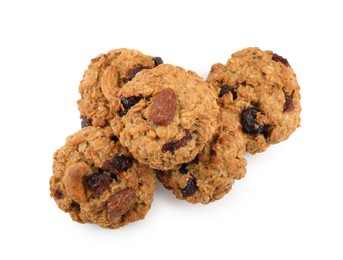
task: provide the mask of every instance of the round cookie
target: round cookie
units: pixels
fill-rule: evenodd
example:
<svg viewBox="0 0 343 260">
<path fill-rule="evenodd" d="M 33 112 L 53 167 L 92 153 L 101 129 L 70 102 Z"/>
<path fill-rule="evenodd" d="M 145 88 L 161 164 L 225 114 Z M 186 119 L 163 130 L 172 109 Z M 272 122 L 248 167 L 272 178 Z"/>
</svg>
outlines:
<svg viewBox="0 0 343 260">
<path fill-rule="evenodd" d="M 147 56 L 136 50 L 122 48 L 118 49 L 112 50 L 104 54 L 99 55 L 93 59 L 85 72 L 82 80 L 79 86 L 79 91 L 81 95 L 81 99 L 78 100 L 78 106 L 82 120 L 82 127 L 91 125 L 96 126 L 103 126 L 108 125 L 119 105 L 117 95 L 120 88 L 129 81 L 133 79 L 137 73 L 144 69 L 149 69 L 163 63 L 162 59 L 158 57 Z"/>
<path fill-rule="evenodd" d="M 246 144 L 246 151 L 253 154 L 259 152 L 263 152 L 271 144 L 275 144 L 287 139 L 296 129 L 300 124 L 300 114 L 301 110 L 300 99 L 300 89 L 295 75 L 287 60 L 280 56 L 270 51 L 262 51 L 257 48 L 247 48 L 233 54 L 226 64 L 214 64 L 208 76 L 207 81 L 215 87 L 219 96 L 218 104 L 222 107 L 232 106 L 230 111 L 239 114 Z"/>
<path fill-rule="evenodd" d="M 193 160 L 211 138 L 215 132 L 219 108 L 216 102 L 217 96 L 215 90 L 194 72 L 185 70 L 179 67 L 164 64 L 150 70 L 144 70 L 122 88 L 119 93 L 121 100 L 121 108 L 118 113 L 118 117 L 114 119 L 114 131 L 118 136 L 122 144 L 127 147 L 136 159 L 142 163 L 147 164 L 156 169 L 165 170 L 176 168 L 180 164 Z"/>
<path fill-rule="evenodd" d="M 102 128 L 91 126 L 82 129 L 67 138 L 64 146 L 59 149 L 54 153 L 53 168 L 53 174 L 50 180 L 50 194 L 54 199 L 59 208 L 70 214 L 71 218 L 75 221 L 82 223 L 94 223 L 106 228 L 118 228 L 127 224 L 144 218 L 150 208 L 153 198 L 153 193 L 156 184 L 154 179 L 152 170 L 133 159 L 127 149 L 120 145 L 113 133 L 110 127 Z"/>
<path fill-rule="evenodd" d="M 243 156 L 245 149 L 244 141 L 240 126 L 238 114 L 224 113 L 221 111 L 218 118 L 218 129 L 212 140 L 207 143 L 202 151 L 192 162 L 183 164 L 178 170 L 162 171 L 156 171 L 157 178 L 167 189 L 171 189 L 176 197 L 180 199 L 185 200 L 191 203 L 201 203 L 206 204 L 219 199 L 229 192 L 235 180 L 242 179 L 245 175 L 247 162 Z"/>
</svg>

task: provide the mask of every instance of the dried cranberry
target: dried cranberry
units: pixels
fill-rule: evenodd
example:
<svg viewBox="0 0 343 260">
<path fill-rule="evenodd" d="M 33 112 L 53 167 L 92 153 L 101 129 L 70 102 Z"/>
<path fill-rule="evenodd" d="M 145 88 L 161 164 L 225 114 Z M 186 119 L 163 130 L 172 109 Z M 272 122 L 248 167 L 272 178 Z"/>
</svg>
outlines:
<svg viewBox="0 0 343 260">
<path fill-rule="evenodd" d="M 196 191 L 197 190 L 196 181 L 195 179 L 191 179 L 189 180 L 188 181 L 186 187 L 181 190 L 181 191 L 184 197 L 185 196 L 189 196 L 193 195 Z"/>
<path fill-rule="evenodd" d="M 63 199 L 64 197 L 64 193 L 63 195 L 62 191 L 58 190 L 54 190 L 53 193 L 53 197 L 56 199 Z"/>
<path fill-rule="evenodd" d="M 152 60 L 154 61 L 155 67 L 159 65 L 163 64 L 163 59 L 162 61 L 161 57 L 153 57 Z"/>
<path fill-rule="evenodd" d="M 166 152 L 169 151 L 172 153 L 176 152 L 174 151 L 186 145 L 192 138 L 192 136 L 189 130 L 190 129 L 185 129 L 185 133 L 186 133 L 184 137 L 180 140 L 174 140 L 163 145 L 162 148 L 162 152 Z"/>
<path fill-rule="evenodd" d="M 289 112 L 293 111 L 295 107 L 294 106 L 293 102 L 290 96 L 286 95 L 285 96 L 285 102 L 283 106 L 283 112 Z"/>
<path fill-rule="evenodd" d="M 126 80 L 129 81 L 133 79 L 136 75 L 139 72 L 145 69 L 151 69 L 150 67 L 146 66 L 142 66 L 138 65 L 140 66 L 135 67 L 129 71 L 126 77 Z"/>
<path fill-rule="evenodd" d="M 132 166 L 132 157 L 118 156 L 116 157 L 115 157 L 110 160 L 105 161 L 102 167 L 103 169 L 104 170 L 108 172 L 112 175 L 115 175 L 127 170 L 128 169 Z"/>
<path fill-rule="evenodd" d="M 273 60 L 277 62 L 280 62 L 285 65 L 285 66 L 290 67 L 290 65 L 287 60 L 288 59 L 286 59 L 279 55 L 275 53 L 274 52 L 272 56 L 272 60 Z"/>
<path fill-rule="evenodd" d="M 88 127 L 88 126 L 92 126 L 92 120 L 87 118 L 88 117 L 83 117 L 81 123 L 81 128 Z"/>
<path fill-rule="evenodd" d="M 102 194 L 109 186 L 112 181 L 111 177 L 108 175 L 104 173 L 96 173 L 88 177 L 86 177 L 86 184 L 87 186 L 90 190 L 92 194 L 97 196 Z"/>
<path fill-rule="evenodd" d="M 251 107 L 244 110 L 243 111 L 241 117 L 241 122 L 243 130 L 243 132 L 247 133 L 251 135 L 255 135 L 259 134 L 263 132 L 265 128 L 265 125 L 263 124 L 258 124 L 256 121 L 256 116 L 258 112 L 260 112 L 257 108 L 253 107 Z"/>
</svg>

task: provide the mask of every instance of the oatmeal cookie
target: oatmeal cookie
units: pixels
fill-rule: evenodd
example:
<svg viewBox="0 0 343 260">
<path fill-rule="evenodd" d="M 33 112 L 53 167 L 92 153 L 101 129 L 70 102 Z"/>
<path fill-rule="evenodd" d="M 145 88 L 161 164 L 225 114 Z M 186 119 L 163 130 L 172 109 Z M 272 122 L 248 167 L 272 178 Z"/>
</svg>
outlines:
<svg viewBox="0 0 343 260">
<path fill-rule="evenodd" d="M 119 89 L 129 81 L 133 79 L 138 72 L 145 69 L 149 69 L 157 66 L 163 63 L 162 59 L 159 57 L 148 56 L 136 50 L 120 48 L 122 49 L 118 49 L 112 50 L 104 54 L 99 55 L 93 59 L 85 72 L 82 80 L 79 86 L 79 91 L 81 95 L 81 99 L 78 100 L 78 105 L 82 120 L 82 127 L 91 125 L 96 126 L 106 126 L 112 118 L 119 105 L 117 95 Z"/>
<path fill-rule="evenodd" d="M 172 169 L 183 163 L 193 160 L 211 138 L 215 132 L 219 108 L 216 102 L 217 97 L 214 89 L 195 73 L 191 71 L 187 71 L 182 68 L 166 64 L 164 64 L 150 70 L 145 70 L 140 73 L 120 90 L 121 106 L 118 117 L 114 119 L 114 131 L 118 136 L 122 144 L 127 147 L 136 159 L 142 163 L 147 164 L 156 169 L 163 170 Z"/>
<path fill-rule="evenodd" d="M 238 114 L 220 112 L 218 119 L 218 128 L 211 141 L 209 141 L 199 155 L 192 162 L 183 164 L 178 170 L 162 171 L 156 171 L 157 178 L 167 189 L 171 189 L 176 197 L 187 201 L 191 203 L 201 203 L 206 204 L 219 199 L 229 192 L 235 180 L 242 179 L 245 175 L 247 162 L 243 156 L 245 149 L 245 145 L 240 125 Z"/>
<path fill-rule="evenodd" d="M 134 160 L 128 150 L 121 145 L 113 134 L 110 127 L 102 128 L 91 126 L 82 129 L 67 138 L 65 145 L 59 149 L 54 153 L 53 168 L 53 175 L 50 179 L 50 194 L 60 209 L 70 214 L 71 218 L 75 221 L 82 223 L 96 223 L 102 227 L 111 228 L 118 228 L 127 224 L 144 218 L 150 208 L 153 198 L 153 192 L 156 184 L 154 179 L 152 170 Z"/>
<path fill-rule="evenodd" d="M 214 64 L 208 76 L 207 81 L 215 87 L 219 96 L 218 104 L 222 107 L 227 107 L 231 106 L 231 112 L 239 113 L 241 118 L 241 123 L 246 145 L 247 152 L 252 153 L 263 152 L 271 144 L 275 144 L 287 139 L 296 129 L 300 124 L 300 114 L 301 110 L 300 99 L 300 89 L 294 72 L 286 59 L 270 51 L 262 51 L 257 48 L 247 48 L 233 54 L 226 64 Z"/>
</svg>

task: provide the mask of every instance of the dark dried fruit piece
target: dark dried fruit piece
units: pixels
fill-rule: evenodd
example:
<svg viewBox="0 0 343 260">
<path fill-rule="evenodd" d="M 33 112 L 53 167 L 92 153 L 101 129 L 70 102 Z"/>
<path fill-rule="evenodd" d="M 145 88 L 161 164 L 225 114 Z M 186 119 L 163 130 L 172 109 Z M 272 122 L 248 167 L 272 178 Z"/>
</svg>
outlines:
<svg viewBox="0 0 343 260">
<path fill-rule="evenodd" d="M 121 172 L 125 171 L 131 167 L 132 165 L 132 157 L 118 156 L 116 157 L 115 157 L 110 160 L 105 161 L 102 167 L 105 171 L 109 172 L 109 174 L 114 175 L 118 174 Z"/>
<path fill-rule="evenodd" d="M 53 193 L 53 197 L 56 199 L 63 199 L 64 198 L 64 194 L 61 192 L 63 191 L 61 191 L 57 189 L 58 190 L 54 190 Z"/>
<path fill-rule="evenodd" d="M 292 100 L 290 96 L 286 95 L 285 96 L 285 102 L 283 106 L 283 112 L 290 112 L 294 110 L 295 108 Z"/>
<path fill-rule="evenodd" d="M 159 65 L 163 64 L 163 61 L 161 57 L 153 57 L 152 60 L 154 61 L 155 67 Z"/>
<path fill-rule="evenodd" d="M 88 126 L 92 126 L 92 120 L 87 118 L 88 117 L 83 117 L 81 123 L 81 128 L 87 127 Z"/>
<path fill-rule="evenodd" d="M 188 141 L 192 139 L 192 136 L 189 130 L 190 129 L 185 129 L 185 133 L 186 133 L 184 137 L 180 140 L 175 140 L 167 143 L 162 146 L 162 152 L 166 152 L 169 151 L 172 153 L 174 153 L 174 151 L 184 146 L 188 143 Z"/>
<path fill-rule="evenodd" d="M 120 139 L 116 136 L 114 135 L 110 137 L 111 140 L 115 142 L 118 142 L 119 140 Z"/>
<path fill-rule="evenodd" d="M 150 67 L 146 66 L 138 66 L 136 67 L 135 67 L 129 71 L 126 77 L 127 81 L 129 81 L 133 79 L 136 75 L 139 72 L 145 69 L 151 69 Z"/>
<path fill-rule="evenodd" d="M 251 107 L 244 110 L 243 111 L 241 115 L 241 122 L 243 130 L 243 132 L 247 133 L 251 135 L 255 135 L 260 134 L 264 131 L 265 127 L 265 125 L 263 124 L 258 124 L 256 121 L 256 116 L 258 112 L 260 112 L 257 108 Z"/>
<path fill-rule="evenodd" d="M 124 110 L 120 110 L 118 113 L 120 117 L 121 117 L 127 114 L 128 110 L 133 106 L 139 102 L 142 98 L 140 97 L 134 97 L 128 98 L 122 97 L 121 100 L 121 102 L 124 108 Z"/>
<path fill-rule="evenodd" d="M 126 115 L 128 111 L 129 110 L 120 110 L 118 113 L 119 116 L 122 117 Z"/>
<path fill-rule="evenodd" d="M 154 124 L 164 126 L 169 124 L 173 120 L 176 110 L 177 101 L 177 97 L 173 89 L 169 88 L 165 88 L 167 89 L 164 89 L 157 95 L 153 101 L 151 111 L 151 117 Z"/>
<path fill-rule="evenodd" d="M 71 207 L 75 210 L 80 211 L 80 204 L 74 201 L 71 203 Z"/>
<path fill-rule="evenodd" d="M 141 100 L 141 97 L 134 97 L 128 98 L 122 97 L 121 100 L 121 102 L 125 110 L 128 110 L 129 109 L 136 104 Z"/>
<path fill-rule="evenodd" d="M 186 170 L 187 164 L 188 163 L 183 163 L 185 164 L 182 164 L 179 170 L 180 173 L 183 174 L 187 174 L 188 172 L 187 168 Z"/>
<path fill-rule="evenodd" d="M 221 87 L 220 85 L 220 89 L 219 98 L 223 97 L 225 94 L 230 93 L 232 94 L 233 98 L 234 101 L 237 97 L 237 96 L 236 92 L 233 89 L 226 85 L 222 85 Z"/>
<path fill-rule="evenodd" d="M 273 53 L 272 57 L 272 61 L 273 59 L 274 61 L 283 63 L 285 66 L 290 67 L 290 65 L 287 60 L 288 59 L 286 59 L 279 55 L 275 53 Z"/>
<path fill-rule="evenodd" d="M 136 198 L 136 195 L 134 190 L 130 188 L 126 188 L 126 189 L 121 190 L 116 193 L 111 197 L 109 199 L 107 202 L 107 210 L 109 214 L 113 217 L 118 217 L 124 215 L 130 208 L 134 203 Z"/>
<path fill-rule="evenodd" d="M 196 181 L 195 179 L 190 179 L 190 181 L 189 179 L 185 188 L 181 189 L 181 191 L 184 197 L 185 196 L 189 196 L 193 195 L 196 191 L 197 190 Z"/>
<path fill-rule="evenodd" d="M 111 177 L 106 174 L 102 173 L 96 173 L 88 177 L 86 177 L 86 184 L 89 189 L 93 195 L 98 196 L 102 194 L 109 186 L 112 181 Z"/>
</svg>

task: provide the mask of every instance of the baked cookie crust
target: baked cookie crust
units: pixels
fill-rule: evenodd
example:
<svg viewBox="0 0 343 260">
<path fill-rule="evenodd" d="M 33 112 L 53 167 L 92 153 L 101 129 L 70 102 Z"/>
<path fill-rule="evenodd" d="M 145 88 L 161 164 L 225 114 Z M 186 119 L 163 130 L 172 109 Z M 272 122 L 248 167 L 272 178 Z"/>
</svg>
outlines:
<svg viewBox="0 0 343 260">
<path fill-rule="evenodd" d="M 164 64 L 150 70 L 144 70 L 122 88 L 119 93 L 121 100 L 121 108 L 118 112 L 118 116 L 112 121 L 113 130 L 119 138 L 121 143 L 128 148 L 135 158 L 140 162 L 146 164 L 155 169 L 164 170 L 176 168 L 180 164 L 193 160 L 215 133 L 219 108 L 216 101 L 216 93 L 213 88 L 194 72 L 185 70 L 168 64 Z"/>
<path fill-rule="evenodd" d="M 150 69 L 163 63 L 162 58 L 145 55 L 139 51 L 130 49 L 120 48 L 99 55 L 91 60 L 91 62 L 84 74 L 79 86 L 79 92 L 81 97 L 78 101 L 78 106 L 82 120 L 82 126 L 88 126 L 90 125 L 103 127 L 109 125 L 109 122 L 113 117 L 119 105 L 118 96 L 118 92 L 121 87 L 134 78 L 136 74 L 145 69 Z"/>
<path fill-rule="evenodd" d="M 208 76 L 207 81 L 215 87 L 219 97 L 218 104 L 222 107 L 234 106 L 230 110 L 241 115 L 241 123 L 246 145 L 246 151 L 252 154 L 265 151 L 270 144 L 275 144 L 285 140 L 293 133 L 300 124 L 300 114 L 301 110 L 300 99 L 300 89 L 295 75 L 287 60 L 271 51 L 263 51 L 257 48 L 247 48 L 233 54 L 226 64 L 214 64 Z"/>
<path fill-rule="evenodd" d="M 177 170 L 161 171 L 156 172 L 157 179 L 168 189 L 172 190 L 175 196 L 179 199 L 185 200 L 191 203 L 201 203 L 206 204 L 220 199 L 230 191 L 235 181 L 244 177 L 246 172 L 246 161 L 243 155 L 245 151 L 245 145 L 239 122 L 239 118 L 237 114 L 227 113 L 223 113 L 221 108 L 218 118 L 218 129 L 212 139 L 207 143 L 202 151 L 192 162 L 183 164 Z"/>
<path fill-rule="evenodd" d="M 154 178 L 152 170 L 148 167 L 139 163 L 133 159 L 131 155 L 127 149 L 121 145 L 115 137 L 110 127 L 102 128 L 90 126 L 82 129 L 67 138 L 65 145 L 55 152 L 53 158 L 53 174 L 50 180 L 50 194 L 60 209 L 70 214 L 71 218 L 75 221 L 82 223 L 94 223 L 106 228 L 118 228 L 138 220 L 143 219 L 149 210 L 153 199 L 153 193 L 156 184 Z"/>
</svg>

